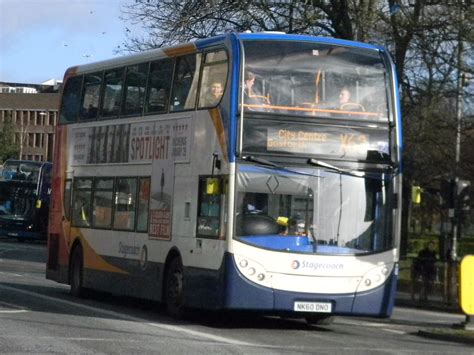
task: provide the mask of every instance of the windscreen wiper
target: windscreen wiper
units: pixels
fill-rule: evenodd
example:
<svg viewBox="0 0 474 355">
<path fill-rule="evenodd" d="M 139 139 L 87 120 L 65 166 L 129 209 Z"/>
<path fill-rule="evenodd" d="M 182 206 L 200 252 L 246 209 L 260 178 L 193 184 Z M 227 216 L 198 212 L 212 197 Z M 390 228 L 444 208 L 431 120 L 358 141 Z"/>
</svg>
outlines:
<svg viewBox="0 0 474 355">
<path fill-rule="evenodd" d="M 353 176 L 358 177 L 365 177 L 365 172 L 356 171 L 343 169 L 330 164 L 322 161 L 311 158 L 309 159 L 308 160 L 308 164 L 315 165 L 313 166 L 321 167 L 337 172 L 341 174 Z"/>
<path fill-rule="evenodd" d="M 246 156 L 243 156 L 242 158 L 243 160 L 257 163 L 261 165 L 263 165 L 275 168 L 280 169 L 286 170 L 286 168 L 275 163 L 271 161 L 261 158 L 250 155 Z"/>
</svg>

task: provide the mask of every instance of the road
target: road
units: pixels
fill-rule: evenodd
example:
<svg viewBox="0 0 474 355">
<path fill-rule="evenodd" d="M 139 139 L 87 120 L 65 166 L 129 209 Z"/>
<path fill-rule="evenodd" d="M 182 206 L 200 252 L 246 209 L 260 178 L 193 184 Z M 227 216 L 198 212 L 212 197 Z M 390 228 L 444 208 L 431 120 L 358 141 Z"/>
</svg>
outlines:
<svg viewBox="0 0 474 355">
<path fill-rule="evenodd" d="M 177 321 L 167 317 L 159 305 L 154 303 L 96 293 L 85 299 L 79 299 L 69 296 L 69 287 L 45 279 L 46 244 L 36 243 L 22 243 L 0 238 L 0 353 L 97 353 L 224 354 L 352 354 L 356 353 L 373 354 L 474 354 L 472 345 L 427 339 L 416 336 L 417 330 L 432 326 L 447 327 L 464 319 L 462 315 L 442 313 L 401 308 L 396 308 L 390 320 L 338 317 L 331 326 L 311 327 L 302 321 L 233 313 L 201 313 L 186 321 Z"/>
</svg>

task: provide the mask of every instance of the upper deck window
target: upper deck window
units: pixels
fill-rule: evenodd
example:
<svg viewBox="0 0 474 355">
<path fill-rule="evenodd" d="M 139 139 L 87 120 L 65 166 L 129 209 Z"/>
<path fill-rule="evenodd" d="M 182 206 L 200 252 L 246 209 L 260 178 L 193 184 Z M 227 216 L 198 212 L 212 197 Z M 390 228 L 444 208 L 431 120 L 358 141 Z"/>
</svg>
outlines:
<svg viewBox="0 0 474 355">
<path fill-rule="evenodd" d="M 171 99 L 170 111 L 180 111 L 194 109 L 196 101 L 196 94 L 198 85 L 199 70 L 201 55 L 200 53 L 178 57 L 177 59 L 173 82 L 173 89 Z"/>
<path fill-rule="evenodd" d="M 84 76 L 84 82 L 82 90 L 81 108 L 80 115 L 80 120 L 89 120 L 97 118 L 97 115 L 99 106 L 100 90 L 102 79 L 102 72 L 98 73 L 90 74 Z"/>
<path fill-rule="evenodd" d="M 141 64 L 135 65 L 127 67 L 124 89 L 124 99 L 122 111 L 121 115 L 140 115 L 143 111 L 148 71 L 149 63 L 143 63 Z"/>
<path fill-rule="evenodd" d="M 114 117 L 119 115 L 120 109 L 122 93 L 123 79 L 124 72 L 124 68 L 114 69 L 115 70 L 106 71 L 104 77 L 104 89 L 102 102 L 101 109 L 101 117 Z"/>
<path fill-rule="evenodd" d="M 202 73 L 202 74 L 198 108 L 211 107 L 216 106 L 222 98 L 226 82 L 228 67 L 226 52 L 223 50 L 206 53 Z"/>
<path fill-rule="evenodd" d="M 146 113 L 162 113 L 167 112 L 169 104 L 169 99 L 173 69 L 173 59 L 163 59 L 151 63 L 148 82 L 148 87 L 146 103 Z"/>
<path fill-rule="evenodd" d="M 70 77 L 66 82 L 62 98 L 61 106 L 60 111 L 60 123 L 71 123 L 76 121 L 79 112 L 81 100 L 82 75 L 76 77 Z"/>
<path fill-rule="evenodd" d="M 311 42 L 278 42 L 278 46 L 273 41 L 245 41 L 244 45 L 245 53 L 244 108 L 250 111 L 271 112 L 292 115 L 337 118 L 388 120 L 387 91 L 387 81 L 386 68 L 378 51 L 361 48 L 347 47 Z"/>
</svg>

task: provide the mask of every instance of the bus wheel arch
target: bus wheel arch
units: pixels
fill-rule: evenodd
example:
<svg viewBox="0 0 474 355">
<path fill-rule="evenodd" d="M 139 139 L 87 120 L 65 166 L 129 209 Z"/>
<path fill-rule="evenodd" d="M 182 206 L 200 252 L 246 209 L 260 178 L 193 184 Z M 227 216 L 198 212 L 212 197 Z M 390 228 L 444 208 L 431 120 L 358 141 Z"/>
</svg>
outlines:
<svg viewBox="0 0 474 355">
<path fill-rule="evenodd" d="M 165 266 L 163 282 L 163 295 L 162 299 L 165 304 L 167 312 L 169 315 L 175 318 L 182 318 L 185 314 L 183 285 L 184 283 L 184 270 L 181 255 L 176 249 L 172 249 L 168 255 Z"/>
<path fill-rule="evenodd" d="M 83 254 L 83 249 L 81 244 L 79 241 L 75 241 L 71 250 L 69 265 L 69 275 L 70 293 L 76 297 L 80 297 L 84 295 L 83 278 L 83 267 L 84 263 Z"/>
</svg>

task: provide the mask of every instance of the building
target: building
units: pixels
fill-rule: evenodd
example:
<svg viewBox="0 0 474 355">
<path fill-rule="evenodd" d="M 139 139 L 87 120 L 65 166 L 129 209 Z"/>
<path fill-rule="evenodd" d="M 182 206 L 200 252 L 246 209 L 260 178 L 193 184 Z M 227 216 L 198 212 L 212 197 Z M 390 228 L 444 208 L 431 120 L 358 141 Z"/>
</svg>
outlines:
<svg viewBox="0 0 474 355">
<path fill-rule="evenodd" d="M 0 82 L 0 126 L 7 120 L 11 120 L 15 128 L 15 133 L 14 142 L 18 144 L 20 149 L 19 159 L 41 161 L 52 161 L 52 157 L 54 144 L 54 127 L 58 118 L 59 97 L 57 85 L 36 85 L 13 83 L 4 83 Z"/>
</svg>

